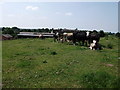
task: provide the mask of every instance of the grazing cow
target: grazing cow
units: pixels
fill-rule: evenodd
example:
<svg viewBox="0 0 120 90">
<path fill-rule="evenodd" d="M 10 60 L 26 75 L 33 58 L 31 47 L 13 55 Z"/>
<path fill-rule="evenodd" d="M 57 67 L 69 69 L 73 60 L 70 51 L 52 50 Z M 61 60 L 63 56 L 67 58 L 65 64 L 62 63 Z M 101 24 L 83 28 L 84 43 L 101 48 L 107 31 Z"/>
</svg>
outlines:
<svg viewBox="0 0 120 90">
<path fill-rule="evenodd" d="M 78 32 L 74 32 L 73 35 L 73 42 L 75 46 L 76 42 L 78 42 L 82 41 L 82 44 L 83 46 L 86 39 L 86 32 L 84 31 L 76 31 Z"/>
<path fill-rule="evenodd" d="M 96 42 L 99 42 L 100 38 L 100 35 L 97 33 L 89 31 L 91 32 L 88 32 L 87 30 L 86 35 L 86 43 L 88 40 L 89 47 L 92 42 L 93 44 L 93 40 L 96 40 Z"/>
<path fill-rule="evenodd" d="M 91 33 L 89 37 L 89 44 L 93 42 L 93 40 L 96 40 L 96 42 L 99 42 L 100 38 L 100 35 L 97 33 Z"/>
<path fill-rule="evenodd" d="M 58 32 L 55 32 L 54 36 L 53 34 L 54 42 L 58 41 L 58 36 L 59 38 Z"/>
<path fill-rule="evenodd" d="M 46 38 L 41 34 L 40 33 L 39 38 L 44 39 Z"/>
<path fill-rule="evenodd" d="M 94 39 L 95 40 L 97 41 L 95 42 L 99 42 L 100 38 L 100 35 L 97 33 L 89 31 L 85 32 L 87 31 L 75 31 L 73 34 L 73 42 L 75 46 L 76 42 L 78 42 L 82 41 L 82 45 L 84 45 L 84 43 L 85 43 L 87 47 L 87 41 L 90 47 L 91 42 L 92 44 Z"/>
<path fill-rule="evenodd" d="M 63 35 L 63 41 L 69 42 L 73 40 L 73 33 L 68 33 L 64 32 Z"/>
<path fill-rule="evenodd" d="M 102 49 L 100 44 L 95 40 L 93 40 L 93 43 L 91 43 L 89 48 L 92 50 L 101 50 Z"/>
<path fill-rule="evenodd" d="M 96 40 L 93 40 L 93 43 L 91 43 L 89 48 L 92 50 L 95 50 L 96 44 Z"/>
<path fill-rule="evenodd" d="M 55 32 L 54 36 L 53 34 L 54 40 L 54 41 L 63 42 L 63 32 L 61 31 L 57 32 Z"/>
</svg>

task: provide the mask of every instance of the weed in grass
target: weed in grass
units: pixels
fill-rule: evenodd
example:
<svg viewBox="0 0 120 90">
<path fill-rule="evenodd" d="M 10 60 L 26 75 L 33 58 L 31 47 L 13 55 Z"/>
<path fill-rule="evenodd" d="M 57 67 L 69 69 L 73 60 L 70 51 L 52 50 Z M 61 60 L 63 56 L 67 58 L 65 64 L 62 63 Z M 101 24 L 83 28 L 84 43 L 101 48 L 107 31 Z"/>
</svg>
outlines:
<svg viewBox="0 0 120 90">
<path fill-rule="evenodd" d="M 111 84 L 112 87 L 115 88 L 120 88 L 120 77 L 116 78 L 115 78 Z"/>
<path fill-rule="evenodd" d="M 105 39 L 108 40 L 108 36 L 105 36 Z"/>
<path fill-rule="evenodd" d="M 57 52 L 53 51 L 52 53 L 51 51 L 51 55 L 57 55 Z"/>
<path fill-rule="evenodd" d="M 44 59 L 43 63 L 47 63 L 46 59 L 45 61 Z"/>
<path fill-rule="evenodd" d="M 101 45 L 101 47 L 106 48 L 106 46 L 105 45 Z"/>
<path fill-rule="evenodd" d="M 44 51 L 43 53 L 42 51 L 41 55 L 45 55 Z"/>
<path fill-rule="evenodd" d="M 113 45 L 110 43 L 108 43 L 107 48 L 112 49 L 113 49 Z"/>
<path fill-rule="evenodd" d="M 32 66 L 31 65 L 31 61 L 25 60 L 23 60 L 17 64 L 17 67 L 24 68 Z"/>
<path fill-rule="evenodd" d="M 44 48 L 38 48 L 38 51 L 41 51 L 42 49 L 42 51 L 46 49 Z"/>
<path fill-rule="evenodd" d="M 89 48 L 81 46 L 77 46 L 76 49 L 79 50 L 87 50 Z"/>
<path fill-rule="evenodd" d="M 110 60 L 108 56 L 104 56 L 106 57 L 102 57 L 104 58 L 100 60 L 103 62 L 109 62 Z"/>
<path fill-rule="evenodd" d="M 105 88 L 111 86 L 112 82 L 113 84 L 112 80 L 113 82 L 113 77 L 111 77 L 111 75 L 106 72 L 102 71 L 99 71 L 95 73 L 92 72 L 88 73 L 82 75 L 82 83 L 83 83 L 85 87 L 90 88 Z"/>
</svg>

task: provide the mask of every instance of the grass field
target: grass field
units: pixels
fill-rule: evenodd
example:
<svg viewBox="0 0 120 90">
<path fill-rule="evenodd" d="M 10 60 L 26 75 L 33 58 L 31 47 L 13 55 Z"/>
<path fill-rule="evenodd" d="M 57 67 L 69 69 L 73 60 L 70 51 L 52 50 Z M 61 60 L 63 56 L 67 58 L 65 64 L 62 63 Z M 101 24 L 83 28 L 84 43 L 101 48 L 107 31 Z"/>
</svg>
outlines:
<svg viewBox="0 0 120 90">
<path fill-rule="evenodd" d="M 109 36 L 108 38 L 101 38 L 100 43 L 104 46 L 103 50 L 99 51 L 100 50 L 97 51 L 91 50 L 84 46 L 77 46 L 69 45 L 66 43 L 61 43 L 53 42 L 53 39 L 47 39 L 43 40 L 39 39 L 20 39 L 4 41 L 2 43 L 2 71 L 2 76 L 3 88 L 116 88 L 120 87 L 118 83 L 120 79 L 118 76 L 118 38 L 117 38 L 113 36 Z"/>
</svg>

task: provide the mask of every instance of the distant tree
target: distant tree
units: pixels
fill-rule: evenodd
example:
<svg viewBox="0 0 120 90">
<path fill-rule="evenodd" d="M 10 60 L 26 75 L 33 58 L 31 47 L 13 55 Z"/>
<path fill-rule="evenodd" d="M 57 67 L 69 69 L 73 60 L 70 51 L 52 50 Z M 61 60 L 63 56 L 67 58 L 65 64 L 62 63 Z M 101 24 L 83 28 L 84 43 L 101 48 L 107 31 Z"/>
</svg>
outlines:
<svg viewBox="0 0 120 90">
<path fill-rule="evenodd" d="M 110 32 L 108 32 L 108 35 L 114 35 L 114 33 Z"/>
<path fill-rule="evenodd" d="M 16 27 L 15 27 L 10 28 L 14 31 L 14 34 L 18 34 L 20 31 L 20 29 Z"/>
<path fill-rule="evenodd" d="M 100 33 L 100 37 L 105 37 L 105 34 L 103 30 L 100 30 L 99 33 Z"/>
<path fill-rule="evenodd" d="M 33 29 L 33 32 L 37 32 L 37 30 L 35 29 Z"/>
<path fill-rule="evenodd" d="M 11 27 L 13 28 L 7 27 L 3 27 L 2 29 L 2 33 L 5 34 L 9 34 L 13 36 L 14 37 L 18 36 L 17 35 L 20 31 L 20 29 L 16 27 Z"/>
<path fill-rule="evenodd" d="M 29 32 L 32 32 L 32 30 L 30 29 L 26 30 Z"/>
<path fill-rule="evenodd" d="M 49 33 L 53 32 L 54 28 L 53 28 L 49 30 Z"/>
<path fill-rule="evenodd" d="M 41 32 L 44 32 L 44 28 L 43 29 L 42 27 Z"/>
<path fill-rule="evenodd" d="M 2 33 L 5 29 L 5 28 L 4 26 L 2 29 Z"/>
<path fill-rule="evenodd" d="M 49 30 L 50 29 L 46 28 L 45 27 L 44 32 L 49 32 Z"/>
<path fill-rule="evenodd" d="M 38 32 L 41 32 L 41 29 L 38 29 Z"/>
<path fill-rule="evenodd" d="M 4 29 L 2 33 L 5 34 L 12 34 L 10 35 L 14 34 L 14 32 L 11 28 L 7 27 L 5 28 Z"/>
<path fill-rule="evenodd" d="M 118 32 L 117 31 L 116 36 L 120 38 L 120 32 Z"/>
</svg>

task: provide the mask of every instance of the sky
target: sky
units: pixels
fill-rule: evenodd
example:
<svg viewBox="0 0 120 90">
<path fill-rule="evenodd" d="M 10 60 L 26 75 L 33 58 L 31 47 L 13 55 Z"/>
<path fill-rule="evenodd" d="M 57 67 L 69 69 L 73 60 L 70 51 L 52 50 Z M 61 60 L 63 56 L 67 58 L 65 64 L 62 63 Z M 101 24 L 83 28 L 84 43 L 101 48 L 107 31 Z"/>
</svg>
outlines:
<svg viewBox="0 0 120 90">
<path fill-rule="evenodd" d="M 73 29 L 77 28 L 81 30 L 83 29 L 88 30 L 95 30 L 100 31 L 98 30 L 103 30 L 107 32 L 118 32 L 118 2 L 8 2 L 4 3 L 1 3 L 0 8 L 1 9 L 0 16 L 0 27 L 11 27 L 15 26 L 21 28 L 62 28 Z"/>
</svg>

